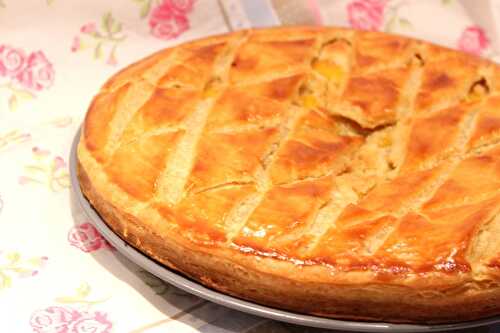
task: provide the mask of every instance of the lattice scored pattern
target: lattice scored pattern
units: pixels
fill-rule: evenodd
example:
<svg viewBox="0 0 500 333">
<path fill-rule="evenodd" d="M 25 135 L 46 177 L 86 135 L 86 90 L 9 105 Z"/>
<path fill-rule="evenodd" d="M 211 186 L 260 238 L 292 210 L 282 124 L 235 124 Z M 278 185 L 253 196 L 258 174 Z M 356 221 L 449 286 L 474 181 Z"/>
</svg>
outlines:
<svg viewBox="0 0 500 333">
<path fill-rule="evenodd" d="M 405 274 L 435 272 L 466 274 L 473 276 L 500 276 L 500 69 L 490 62 L 415 40 L 373 32 L 313 28 L 248 31 L 201 40 L 162 51 L 127 68 L 110 79 L 95 98 L 88 112 L 79 151 L 80 162 L 98 192 L 113 205 L 138 220 L 150 220 L 151 228 L 177 234 L 196 246 L 218 248 L 280 260 L 289 260 L 301 265 L 322 265 L 336 271 L 357 271 L 374 270 Z"/>
</svg>

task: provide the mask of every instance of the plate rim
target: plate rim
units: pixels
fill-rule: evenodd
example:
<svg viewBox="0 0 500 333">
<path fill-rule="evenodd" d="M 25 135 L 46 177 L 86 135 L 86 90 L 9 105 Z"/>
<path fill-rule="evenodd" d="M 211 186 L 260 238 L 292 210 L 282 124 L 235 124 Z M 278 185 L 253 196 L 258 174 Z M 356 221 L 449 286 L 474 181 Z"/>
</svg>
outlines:
<svg viewBox="0 0 500 333">
<path fill-rule="evenodd" d="M 396 333 L 419 332 L 438 332 L 486 326 L 500 323 L 500 315 L 479 320 L 446 324 L 428 325 L 406 324 L 400 324 L 380 322 L 342 320 L 303 314 L 274 308 L 237 298 L 207 287 L 170 269 L 146 255 L 125 241 L 108 226 L 84 196 L 81 190 L 77 176 L 77 149 L 83 127 L 79 125 L 72 142 L 69 159 L 69 169 L 71 189 L 79 206 L 95 228 L 101 233 L 103 237 L 113 245 L 117 251 L 142 268 L 166 282 L 193 295 L 220 305 L 255 316 L 310 327 L 358 332 L 392 332 Z"/>
</svg>

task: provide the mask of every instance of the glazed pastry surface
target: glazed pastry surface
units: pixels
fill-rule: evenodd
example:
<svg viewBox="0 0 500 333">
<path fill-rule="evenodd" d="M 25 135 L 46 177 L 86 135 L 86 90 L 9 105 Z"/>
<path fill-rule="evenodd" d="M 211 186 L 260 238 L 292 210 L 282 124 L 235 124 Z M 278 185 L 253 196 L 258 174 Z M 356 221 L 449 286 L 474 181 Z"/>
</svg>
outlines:
<svg viewBox="0 0 500 333">
<path fill-rule="evenodd" d="M 335 318 L 422 323 L 463 321 L 500 314 L 500 68 L 491 62 L 420 41 L 376 32 L 359 32 L 345 29 L 296 27 L 245 31 L 195 41 L 159 52 L 120 71 L 103 86 L 88 109 L 78 150 L 79 174 L 82 190 L 107 223 L 125 240 L 162 263 L 220 291 L 274 307 Z"/>
</svg>

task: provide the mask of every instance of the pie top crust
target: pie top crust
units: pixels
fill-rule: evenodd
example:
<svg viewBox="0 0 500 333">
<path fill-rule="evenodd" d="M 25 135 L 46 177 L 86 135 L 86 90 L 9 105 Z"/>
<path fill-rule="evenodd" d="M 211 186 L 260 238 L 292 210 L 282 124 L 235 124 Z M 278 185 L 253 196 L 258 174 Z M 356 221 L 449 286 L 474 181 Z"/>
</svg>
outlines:
<svg viewBox="0 0 500 333">
<path fill-rule="evenodd" d="M 500 68 L 491 62 L 417 40 L 375 32 L 360 32 L 335 28 L 302 28 L 298 27 L 244 31 L 195 41 L 159 52 L 124 69 L 109 80 L 94 99 L 87 114 L 78 151 L 80 181 L 85 194 L 108 223 L 127 241 L 165 264 L 212 287 L 240 297 L 275 306 L 333 317 L 415 322 L 456 321 L 500 313 Z"/>
</svg>

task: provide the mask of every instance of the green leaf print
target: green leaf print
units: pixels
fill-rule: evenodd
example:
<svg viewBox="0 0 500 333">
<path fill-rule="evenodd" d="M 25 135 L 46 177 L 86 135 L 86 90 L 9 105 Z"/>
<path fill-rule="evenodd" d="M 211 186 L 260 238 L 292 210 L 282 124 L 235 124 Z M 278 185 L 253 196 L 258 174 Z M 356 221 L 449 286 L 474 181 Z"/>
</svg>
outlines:
<svg viewBox="0 0 500 333">
<path fill-rule="evenodd" d="M 136 0 L 134 1 L 138 3 L 141 5 L 140 14 L 141 19 L 143 19 L 148 16 L 149 13 L 151 9 L 152 4 L 152 0 Z"/>
<path fill-rule="evenodd" d="M 403 28 L 408 29 L 412 29 L 413 27 L 413 26 L 409 20 L 402 18 L 400 18 L 399 21 L 399 25 Z"/>
<path fill-rule="evenodd" d="M 100 59 L 102 56 L 102 44 L 100 41 L 96 46 L 94 52 L 94 58 L 96 59 Z"/>
<path fill-rule="evenodd" d="M 20 253 L 13 251 L 15 252 L 10 252 L 0 255 L 2 264 L 0 264 L 0 290 L 11 287 L 13 282 L 13 278 L 17 278 L 35 276 L 38 272 L 38 271 L 44 264 L 47 259 L 46 257 L 36 257 L 27 259 L 23 259 Z"/>
<path fill-rule="evenodd" d="M 157 295 L 164 295 L 169 290 L 170 286 L 162 280 L 157 277 L 154 275 L 144 270 L 139 270 L 138 273 L 140 277 L 144 282 L 147 285 L 152 288 Z"/>
<path fill-rule="evenodd" d="M 89 22 L 81 27 L 81 35 L 75 36 L 71 49 L 74 52 L 87 48 L 88 46 L 93 47 L 93 56 L 95 60 L 100 60 L 104 59 L 108 65 L 116 65 L 117 63 L 116 52 L 118 45 L 124 41 L 128 37 L 123 34 L 123 24 L 115 19 L 112 12 L 107 12 L 101 16 L 99 28 L 96 27 L 97 23 L 95 22 Z M 86 39 L 91 36 L 91 39 Z"/>
<path fill-rule="evenodd" d="M 55 301 L 60 303 L 67 304 L 75 304 L 77 303 L 89 305 L 101 303 L 107 301 L 109 297 L 103 299 L 93 300 L 88 300 L 91 293 L 91 287 L 84 281 L 75 291 L 74 295 L 63 296 L 55 298 Z"/>
<path fill-rule="evenodd" d="M 77 295 L 82 298 L 83 298 L 87 297 L 90 293 L 90 286 L 86 283 L 82 283 L 77 289 Z"/>
<path fill-rule="evenodd" d="M 116 21 L 114 21 L 110 29 L 110 33 L 113 34 L 120 32 L 122 29 L 122 24 Z"/>
<path fill-rule="evenodd" d="M 0 290 L 11 287 L 12 283 L 12 281 L 11 277 L 7 275 L 1 271 L 0 272 Z"/>
<path fill-rule="evenodd" d="M 102 30 L 108 32 L 111 30 L 111 26 L 113 22 L 113 18 L 111 12 L 108 12 L 102 16 L 101 23 Z"/>
</svg>

